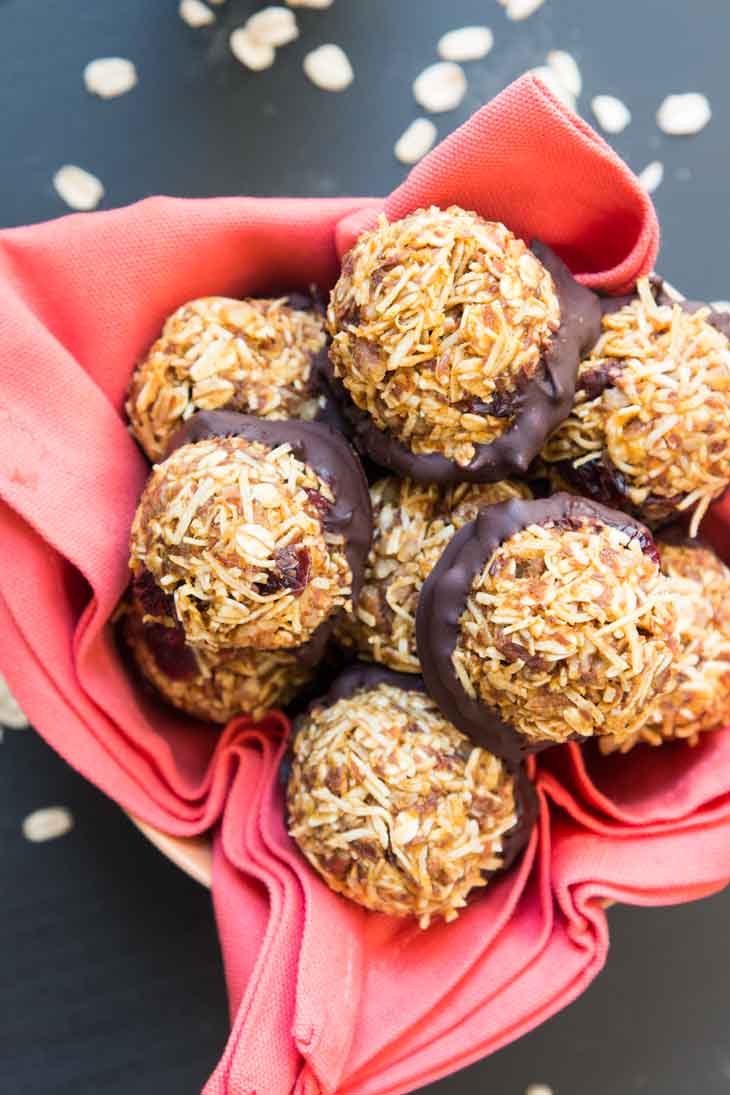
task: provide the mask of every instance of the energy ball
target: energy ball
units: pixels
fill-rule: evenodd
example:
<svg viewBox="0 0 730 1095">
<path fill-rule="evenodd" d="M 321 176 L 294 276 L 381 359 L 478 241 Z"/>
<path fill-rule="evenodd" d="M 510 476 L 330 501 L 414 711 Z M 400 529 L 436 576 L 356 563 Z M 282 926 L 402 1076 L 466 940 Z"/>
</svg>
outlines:
<svg viewBox="0 0 730 1095">
<path fill-rule="evenodd" d="M 185 642 L 185 635 L 180 625 L 166 626 L 160 623 L 144 622 L 144 609 L 132 600 L 125 608 L 122 618 L 122 635 L 141 674 L 169 704 L 196 718 L 222 724 L 241 713 L 260 719 L 269 708 L 286 705 L 309 681 L 313 672 L 303 665 L 295 652 L 229 648 L 214 652 L 204 648 L 194 648 Z"/>
<path fill-rule="evenodd" d="M 135 437 L 152 463 L 163 458 L 174 430 L 198 410 L 228 409 L 271 419 L 299 418 L 313 420 L 318 409 L 312 364 L 325 346 L 324 318 L 311 302 L 294 298 L 240 300 L 223 297 L 205 297 L 184 304 L 166 320 L 161 335 L 133 372 L 125 408 Z"/>
<path fill-rule="evenodd" d="M 134 580 L 144 585 L 148 604 L 158 597 L 166 614 L 182 625 L 187 643 L 214 651 L 232 647 L 251 647 L 263 650 L 294 649 L 324 639 L 337 611 L 350 606 L 358 594 L 372 529 L 367 484 L 357 459 L 342 438 L 321 424 L 300 422 L 271 422 L 221 411 L 195 416 L 172 442 L 178 446 L 164 462 L 156 466 L 144 490 L 132 526 L 129 561 Z M 153 603 L 148 613 L 153 622 L 159 619 Z"/>
<path fill-rule="evenodd" d="M 509 481 L 483 484 L 461 484 L 445 487 L 389 477 L 378 481 L 370 489 L 374 528 L 373 541 L 366 565 L 364 582 L 356 610 L 341 615 L 334 632 L 342 646 L 355 648 L 359 656 L 402 672 L 421 673 L 416 644 L 415 616 L 421 586 L 456 531 L 474 518 L 483 506 L 514 498 L 531 498 L 531 493 L 526 484 Z"/>
<path fill-rule="evenodd" d="M 341 678 L 327 697 L 313 706 L 301 721 L 293 745 L 293 761 L 287 794 L 289 831 L 305 856 L 331 889 L 369 909 L 397 917 L 416 917 L 423 929 L 435 918 L 455 919 L 474 890 L 487 884 L 490 875 L 504 869 L 524 846 L 535 818 L 530 788 L 525 777 L 482 748 L 476 747 L 447 721 L 413 678 L 380 670 L 353 671 Z"/>
<path fill-rule="evenodd" d="M 629 738 L 601 738 L 601 751 L 607 753 L 619 750 L 625 753 L 640 741 L 655 746 L 671 740 L 681 740 L 696 746 L 701 732 L 716 729 L 730 723 L 730 571 L 711 549 L 697 542 L 666 542 L 659 540 L 657 544 L 660 553 L 662 572 L 666 575 L 677 610 L 679 651 L 676 661 L 676 679 L 672 690 L 654 706 L 650 718 L 638 733 Z"/>
<path fill-rule="evenodd" d="M 645 278 L 638 282 L 635 297 L 605 304 L 601 335 L 591 353 L 580 364 L 574 409 L 543 446 L 542 458 L 557 468 L 561 476 L 581 492 L 628 511 L 656 527 L 683 514 L 691 515 L 690 535 L 694 536 L 709 505 L 723 492 L 730 481 L 730 343 L 720 318 L 707 307 L 671 301 L 658 283 Z"/>
<path fill-rule="evenodd" d="M 653 704 L 672 687 L 672 665 L 677 652 L 676 617 L 671 589 L 660 569 L 657 550 L 647 529 L 623 514 L 565 493 L 541 501 L 510 501 L 485 508 L 453 538 L 423 586 L 417 616 L 417 643 L 426 686 L 449 720 L 480 743 L 507 757 L 561 743 L 606 735 L 626 739 L 640 731 L 650 717 Z"/>
<path fill-rule="evenodd" d="M 343 260 L 341 275 L 332 293 L 326 320 L 331 337 L 329 382 L 352 427 L 357 445 L 375 462 L 399 474 L 427 482 L 490 481 L 525 471 L 551 429 L 567 415 L 573 398 L 579 355 L 597 338 L 601 313 L 596 296 L 576 283 L 563 263 L 540 243 L 531 250 L 504 225 L 455 207 L 421 209 L 391 224 L 382 216 L 376 228 L 363 234 Z"/>
</svg>

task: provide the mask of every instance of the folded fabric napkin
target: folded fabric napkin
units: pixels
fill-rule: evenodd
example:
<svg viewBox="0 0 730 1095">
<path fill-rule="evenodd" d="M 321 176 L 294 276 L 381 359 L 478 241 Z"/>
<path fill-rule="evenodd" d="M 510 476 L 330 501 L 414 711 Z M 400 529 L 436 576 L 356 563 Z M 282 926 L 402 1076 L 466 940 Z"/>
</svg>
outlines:
<svg viewBox="0 0 730 1095">
<path fill-rule="evenodd" d="M 127 581 L 127 538 L 147 465 L 126 429 L 121 407 L 132 366 L 156 336 L 166 315 L 195 296 L 263 294 L 316 282 L 326 289 L 337 277 L 338 258 L 380 209 L 393 218 L 421 205 L 459 203 L 554 247 L 586 285 L 619 292 L 653 267 L 659 232 L 651 203 L 625 165 L 583 122 L 568 112 L 533 77 L 524 77 L 483 108 L 425 159 L 388 199 L 299 200 L 230 198 L 196 202 L 157 198 L 114 212 L 68 217 L 52 223 L 0 233 L 0 546 L 0 667 L 37 729 L 59 753 L 127 810 L 172 835 L 191 835 L 216 826 L 213 893 L 230 995 L 233 1033 L 207 1088 L 208 1095 L 383 1094 L 410 1090 L 497 1048 L 534 1026 L 578 995 L 602 966 L 609 940 L 603 906 L 607 898 L 646 904 L 684 901 L 714 891 L 730 879 L 730 731 L 708 734 L 694 751 L 678 745 L 605 758 L 574 745 L 533 760 L 541 807 L 539 825 L 521 862 L 451 924 L 428 929 L 365 912 L 331 893 L 305 864 L 286 835 L 277 767 L 288 725 L 277 713 L 256 724 L 239 717 L 221 733 L 160 706 L 136 689 L 121 662 L 109 620 Z M 730 505 L 717 506 L 705 524 L 721 550 L 726 546 Z"/>
</svg>

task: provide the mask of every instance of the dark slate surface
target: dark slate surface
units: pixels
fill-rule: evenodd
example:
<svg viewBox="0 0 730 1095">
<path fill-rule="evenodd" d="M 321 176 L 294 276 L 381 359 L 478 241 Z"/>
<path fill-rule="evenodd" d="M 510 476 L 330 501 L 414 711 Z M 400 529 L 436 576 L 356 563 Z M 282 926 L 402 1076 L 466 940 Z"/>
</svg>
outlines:
<svg viewBox="0 0 730 1095">
<path fill-rule="evenodd" d="M 116 206 L 159 191 L 180 195 L 385 193 L 405 174 L 390 152 L 394 141 L 416 112 L 408 91 L 413 78 L 434 56 L 434 43 L 443 31 L 471 22 L 487 22 L 495 29 L 496 48 L 486 60 L 469 67 L 470 95 L 460 110 L 436 119 L 443 135 L 518 73 L 541 62 L 549 48 L 567 48 L 579 58 L 586 87 L 583 110 L 594 93 L 618 93 L 631 106 L 635 121 L 614 143 L 635 169 L 662 158 L 667 175 L 656 199 L 665 235 L 659 269 L 695 297 L 730 298 L 727 268 L 730 86 L 726 59 L 730 11 L 716 0 L 618 0 L 601 6 L 580 0 L 551 0 L 526 23 L 508 24 L 495 0 L 338 0 L 329 12 L 301 12 L 302 39 L 282 51 L 272 71 L 247 74 L 227 55 L 226 32 L 257 5 L 233 0 L 218 10 L 218 27 L 193 32 L 177 19 L 174 0 L 72 0 L 0 0 L 0 224 L 8 226 L 57 216 L 64 211 L 49 182 L 59 163 L 76 162 L 100 175 L 108 190 L 104 205 Z M 34 734 L 7 732 L 0 748 L 0 970 L 0 1092 L 19 1095 L 195 1095 L 223 1047 L 227 1026 L 224 985 L 208 895 L 159 856 L 109 802 L 72 772 Z M 520 1095 L 531 1081 L 549 1083 L 558 1095 L 687 1095 L 730 1095 L 730 1044 L 724 994 L 730 951 L 728 893 L 694 905 L 664 910 L 614 909 L 610 914 L 613 942 L 608 968 L 576 1004 L 523 1040 L 429 1091 L 446 1095 L 484 1091 Z M 701 89 L 710 97 L 716 115 L 706 131 L 694 139 L 666 139 L 653 126 L 654 111 L 666 92 Z M 327 40 L 340 42 L 353 58 L 357 83 L 340 97 L 317 92 L 300 75 L 305 50 Z M 139 66 L 140 86 L 128 96 L 106 103 L 88 98 L 81 83 L 81 68 L 90 58 L 111 53 L 131 57 Z M 20 833 L 21 820 L 31 809 L 54 803 L 70 806 L 78 822 L 72 834 L 47 845 L 27 845 Z"/>
</svg>

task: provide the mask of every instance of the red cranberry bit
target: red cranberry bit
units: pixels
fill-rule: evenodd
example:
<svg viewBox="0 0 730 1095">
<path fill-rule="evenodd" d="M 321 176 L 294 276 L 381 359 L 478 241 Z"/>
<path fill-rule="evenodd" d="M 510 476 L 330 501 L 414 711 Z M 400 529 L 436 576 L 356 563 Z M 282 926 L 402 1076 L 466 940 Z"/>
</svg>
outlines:
<svg viewBox="0 0 730 1095">
<path fill-rule="evenodd" d="M 160 671 L 173 680 L 183 681 L 195 675 L 197 671 L 197 664 L 194 654 L 186 643 L 183 629 L 179 627 L 171 628 L 156 624 L 144 625 L 144 638 Z"/>
<path fill-rule="evenodd" d="M 257 584 L 257 591 L 263 595 L 273 594 L 285 589 L 299 596 L 307 586 L 311 571 L 311 559 L 309 551 L 305 548 L 296 548 L 286 547 L 276 551 L 274 556 L 275 566 L 269 573 L 266 582 Z"/>
<path fill-rule="evenodd" d="M 133 597 L 142 608 L 145 614 L 158 618 L 167 616 L 176 619 L 174 598 L 159 588 L 150 570 L 144 569 L 133 575 L 131 586 Z"/>
<path fill-rule="evenodd" d="M 614 386 L 617 377 L 621 371 L 621 364 L 617 362 L 604 362 L 595 368 L 587 371 L 580 377 L 577 386 L 577 390 L 584 390 L 589 401 L 596 399 L 607 389 Z"/>
<path fill-rule="evenodd" d="M 314 488 L 305 488 L 305 492 L 309 500 L 316 511 L 320 520 L 324 520 L 330 512 L 332 505 L 325 497 L 322 493 Z"/>
</svg>

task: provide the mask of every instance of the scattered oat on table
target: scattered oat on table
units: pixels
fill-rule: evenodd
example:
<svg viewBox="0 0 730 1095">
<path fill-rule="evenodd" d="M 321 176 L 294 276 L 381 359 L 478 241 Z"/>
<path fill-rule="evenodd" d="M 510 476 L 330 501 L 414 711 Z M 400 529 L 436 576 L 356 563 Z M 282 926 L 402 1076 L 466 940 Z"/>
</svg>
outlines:
<svg viewBox="0 0 730 1095">
<path fill-rule="evenodd" d="M 574 57 L 568 52 L 561 50 L 553 50 L 547 54 L 547 63 L 555 77 L 571 96 L 576 99 L 580 96 L 582 88 L 582 79 L 579 67 Z"/>
<path fill-rule="evenodd" d="M 395 144 L 394 153 L 397 159 L 402 163 L 409 165 L 415 164 L 431 149 L 435 142 L 437 135 L 437 129 L 433 122 L 426 118 L 416 118 L 407 128 Z"/>
<path fill-rule="evenodd" d="M 256 12 L 248 18 L 245 24 L 245 29 L 250 37 L 256 41 L 275 48 L 286 45 L 298 38 L 299 30 L 294 13 L 286 7 L 278 6 L 268 6 Z"/>
<path fill-rule="evenodd" d="M 431 113 L 439 113 L 456 109 L 462 101 L 467 89 L 467 80 L 462 68 L 454 62 L 442 61 L 431 65 L 424 69 L 415 80 L 412 87 L 414 96 L 419 105 Z"/>
<path fill-rule="evenodd" d="M 180 0 L 179 9 L 179 15 L 183 21 L 193 28 L 199 28 L 210 24 L 215 21 L 216 17 L 214 12 L 201 0 Z"/>
<path fill-rule="evenodd" d="M 0 726 L 5 726 L 14 729 L 23 729 L 29 727 L 29 721 L 25 715 L 17 701 L 11 693 L 3 676 L 0 674 Z"/>
<path fill-rule="evenodd" d="M 58 838 L 66 834 L 73 828 L 74 822 L 73 816 L 67 808 L 59 806 L 52 806 L 35 810 L 25 818 L 22 824 L 23 836 L 30 842 L 42 842 Z"/>
<path fill-rule="evenodd" d="M 507 17 L 514 21 L 524 20 L 537 11 L 543 4 L 545 0 L 498 0 L 505 9 Z"/>
<path fill-rule="evenodd" d="M 114 98 L 131 90 L 138 82 L 137 72 L 134 64 L 127 59 L 119 57 L 97 58 L 87 64 L 82 75 L 87 91 L 104 99 Z"/>
<path fill-rule="evenodd" d="M 657 124 L 664 133 L 670 135 L 693 135 L 700 132 L 711 120 L 712 114 L 710 104 L 706 96 L 700 93 L 671 94 L 665 98 L 659 108 L 656 116 Z"/>
<path fill-rule="evenodd" d="M 329 43 L 321 46 L 307 54 L 303 61 L 304 72 L 311 82 L 320 89 L 335 92 L 345 90 L 353 82 L 354 76 L 351 64 L 345 52 L 335 44 Z"/>
<path fill-rule="evenodd" d="M 553 1089 L 545 1084 L 537 1083 L 528 1085 L 525 1091 L 525 1095 L 553 1095 Z"/>
<path fill-rule="evenodd" d="M 105 193 L 104 186 L 98 178 L 89 172 L 75 165 L 67 164 L 57 170 L 53 177 L 53 184 L 55 189 L 64 202 L 71 208 L 78 211 L 90 211 L 98 205 Z"/>
<path fill-rule="evenodd" d="M 275 49 L 270 45 L 262 42 L 250 35 L 246 27 L 242 26 L 232 31 L 229 38 L 229 46 L 234 57 L 243 65 L 253 71 L 262 71 L 272 66 L 275 58 Z"/>
<path fill-rule="evenodd" d="M 465 62 L 482 59 L 489 53 L 493 46 L 494 39 L 491 29 L 485 26 L 475 26 L 462 27 L 448 32 L 441 37 L 437 47 L 439 55 L 444 61 Z"/>
<path fill-rule="evenodd" d="M 652 161 L 642 170 L 638 176 L 639 182 L 646 192 L 651 194 L 661 185 L 664 175 L 664 167 L 661 161 Z"/>
<path fill-rule="evenodd" d="M 546 86 L 565 106 L 574 111 L 577 109 L 576 98 L 557 75 L 554 69 L 548 65 L 543 65 L 531 70 L 531 73 L 543 82 Z"/>
<path fill-rule="evenodd" d="M 598 95 L 591 100 L 591 109 L 600 126 L 607 134 L 618 134 L 624 131 L 631 121 L 631 113 L 625 103 L 617 97 L 610 95 Z"/>
</svg>

